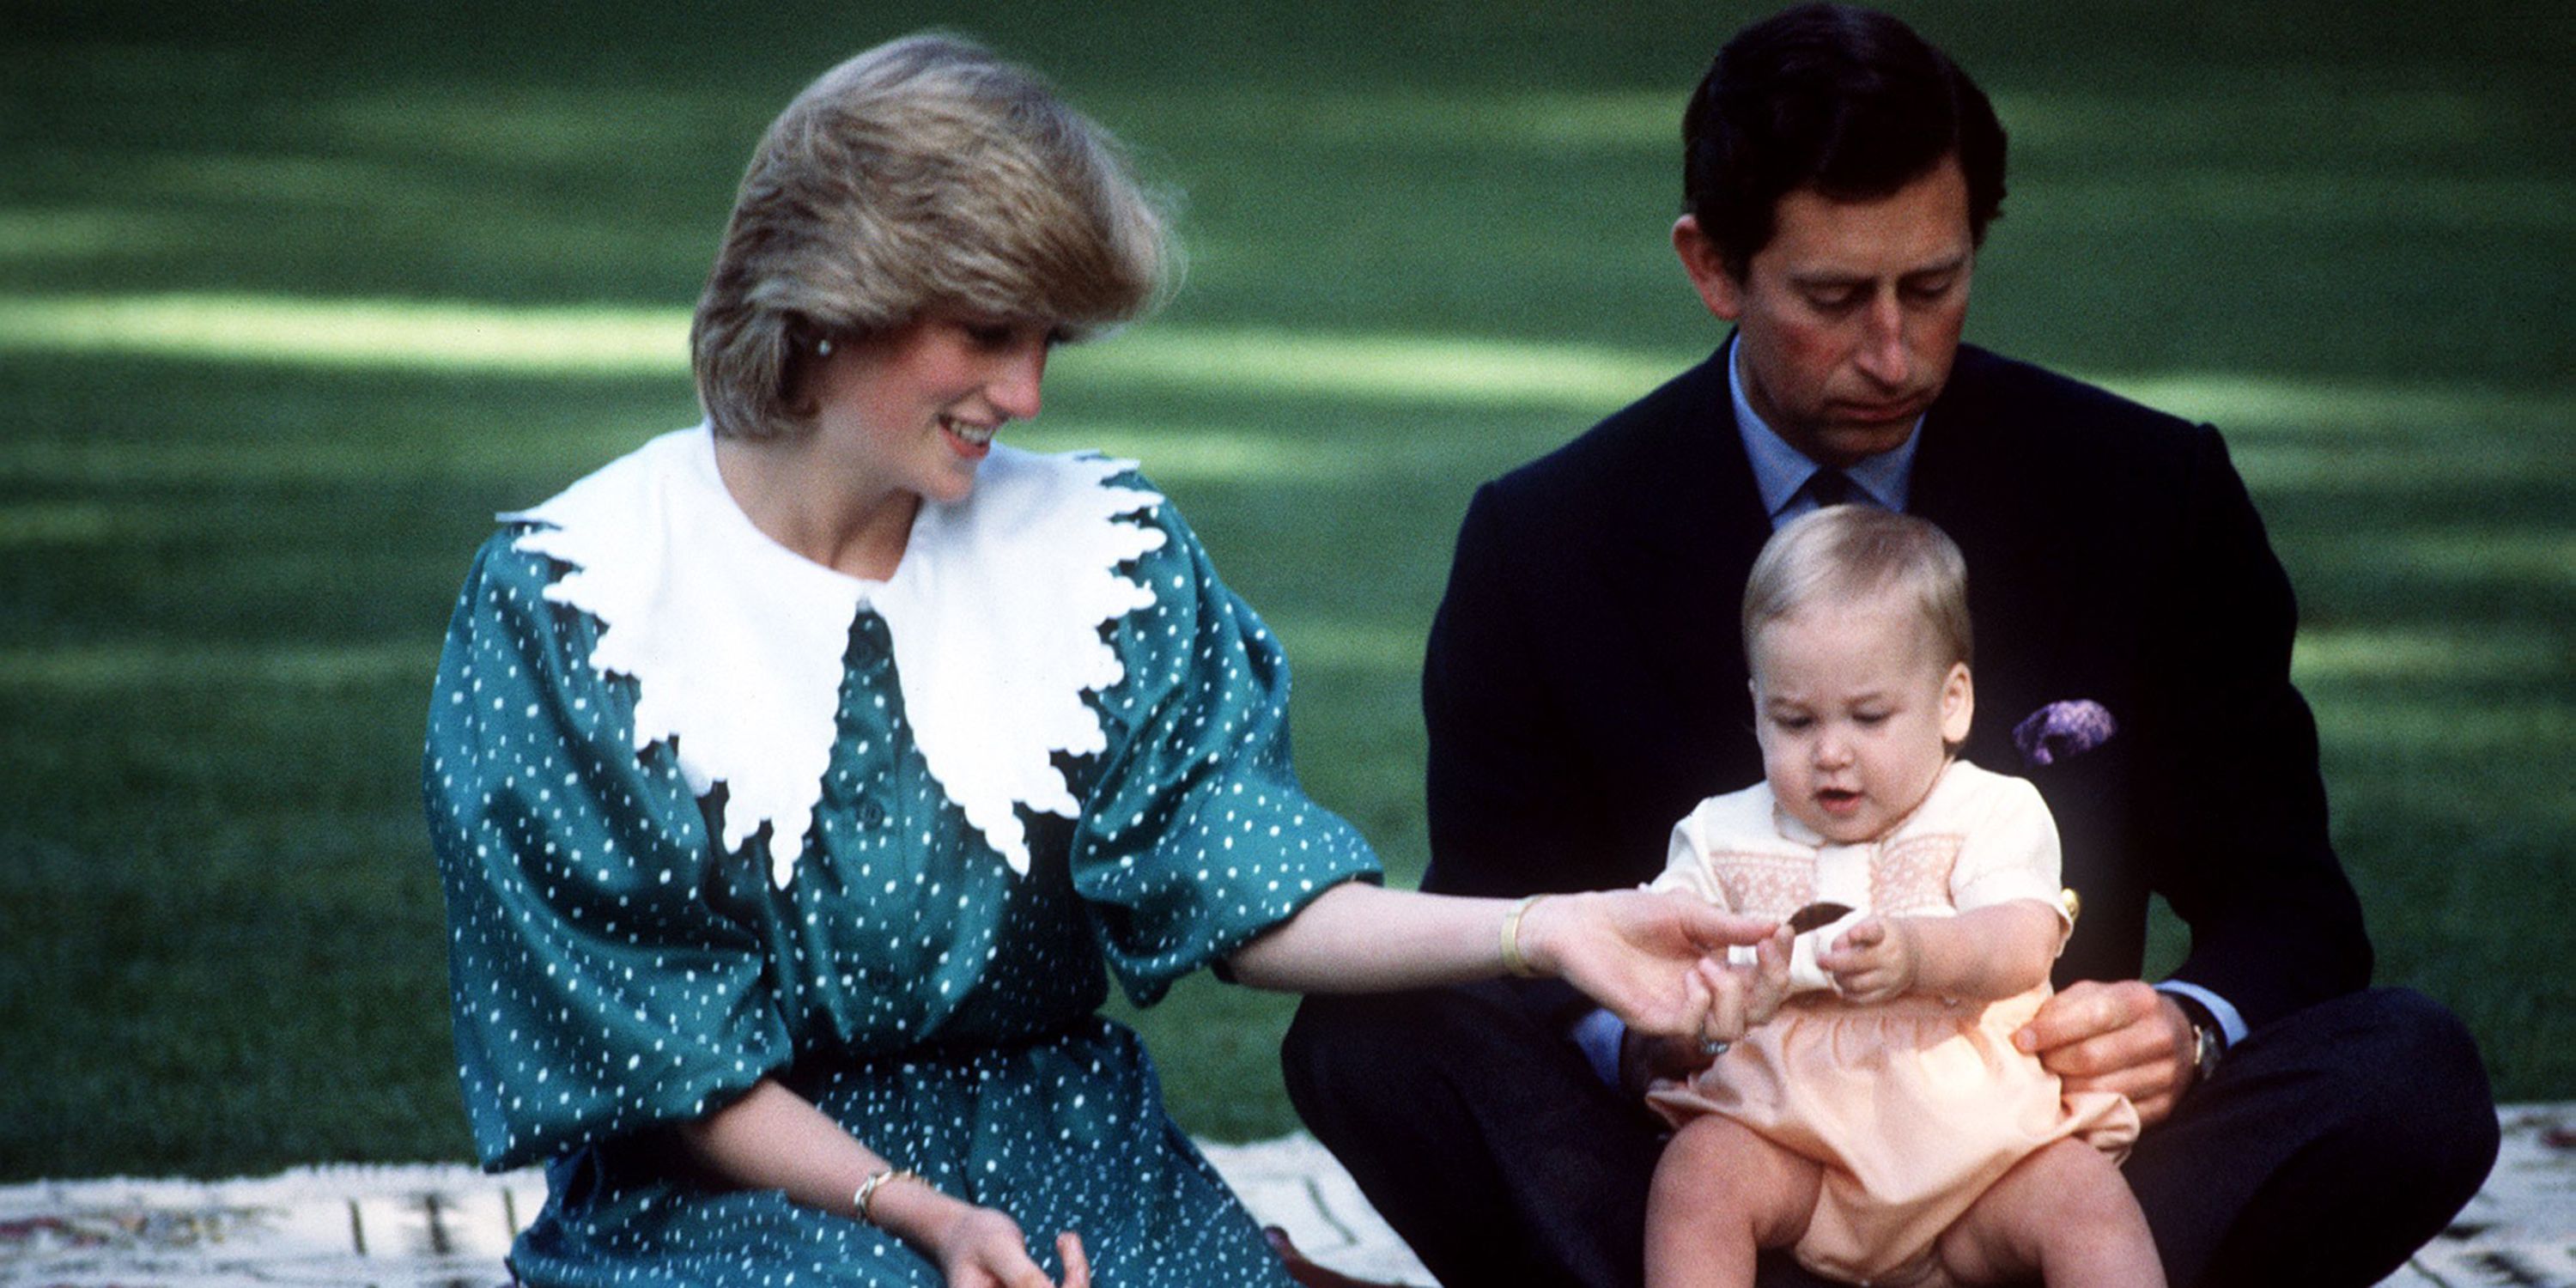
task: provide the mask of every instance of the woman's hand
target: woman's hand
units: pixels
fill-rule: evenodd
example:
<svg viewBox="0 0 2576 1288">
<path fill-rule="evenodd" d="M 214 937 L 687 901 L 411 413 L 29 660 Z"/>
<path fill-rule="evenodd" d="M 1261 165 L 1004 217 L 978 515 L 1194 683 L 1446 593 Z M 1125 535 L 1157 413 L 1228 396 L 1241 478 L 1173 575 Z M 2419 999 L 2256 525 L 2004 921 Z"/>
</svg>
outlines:
<svg viewBox="0 0 2576 1288">
<path fill-rule="evenodd" d="M 1711 1004 L 1698 1032 L 1703 1044 L 1726 1044 L 1741 1040 L 1746 1033 L 1770 1020 L 1792 992 L 1791 963 L 1793 933 L 1783 924 L 1756 945 L 1754 962 L 1740 965 L 1721 957 L 1704 958 L 1697 969 L 1711 991 Z"/>
<path fill-rule="evenodd" d="M 1755 945 L 1755 961 L 1737 964 L 1722 956 L 1703 957 L 1695 968 L 1711 999 L 1697 1033 L 1681 1035 L 1653 1035 L 1623 1027 L 1618 1076 L 1622 1090 L 1641 1096 L 1656 1082 L 1685 1080 L 1710 1066 L 1725 1047 L 1770 1019 L 1792 991 L 1789 962 L 1791 935 L 1785 925 Z"/>
<path fill-rule="evenodd" d="M 1920 958 L 1911 925 L 1904 919 L 1869 916 L 1856 923 L 1815 959 L 1818 966 L 1832 978 L 1836 993 L 1851 1004 L 1870 1005 L 1892 1000 L 1914 990 L 1920 973 Z"/>
<path fill-rule="evenodd" d="M 1519 931 L 1524 956 L 1537 968 L 1563 978 L 1619 1016 L 1628 1026 L 1653 1034 L 1699 1034 L 1718 993 L 1700 965 L 1705 957 L 1723 958 L 1729 945 L 1758 943 L 1775 934 L 1777 922 L 1727 913 L 1688 893 L 1630 890 L 1546 896 L 1524 912 Z M 1739 991 L 1738 1002 L 1759 1001 L 1749 983 Z"/>
<path fill-rule="evenodd" d="M 1090 1288 L 1087 1260 L 1077 1235 L 1069 1231 L 1058 1234 L 1056 1245 L 1066 1271 L 1059 1286 L 1028 1256 L 1023 1232 L 1016 1222 L 996 1209 L 959 1204 L 958 1211 L 925 1240 L 949 1288 Z"/>
</svg>

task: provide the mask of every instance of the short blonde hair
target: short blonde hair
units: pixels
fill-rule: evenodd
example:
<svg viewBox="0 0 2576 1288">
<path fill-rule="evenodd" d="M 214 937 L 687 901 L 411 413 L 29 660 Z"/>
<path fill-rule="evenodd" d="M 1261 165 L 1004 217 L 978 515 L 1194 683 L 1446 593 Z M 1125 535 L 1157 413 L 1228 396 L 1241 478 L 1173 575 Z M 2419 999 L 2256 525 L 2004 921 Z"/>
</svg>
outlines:
<svg viewBox="0 0 2576 1288">
<path fill-rule="evenodd" d="M 1167 221 L 1113 137 L 1065 103 L 1037 76 L 953 35 L 922 34 L 875 47 L 829 70 L 795 98 L 768 129 L 748 167 L 691 329 L 692 360 L 701 401 L 716 434 L 755 438 L 800 433 L 812 422 L 800 390 L 819 341 L 894 330 L 937 308 L 997 323 L 1037 322 L 1075 335 L 1137 316 L 1159 296 L 1168 269 Z"/>
<path fill-rule="evenodd" d="M 1967 602 L 1964 558 L 1953 540 L 1927 520 L 1868 505 L 1838 505 L 1818 509 L 1779 528 L 1762 548 L 1747 580 L 1742 613 L 1742 634 L 1748 662 L 1754 656 L 1756 637 L 1763 627 L 1816 602 L 1848 603 L 1890 593 L 1901 596 L 1918 614 L 1935 655 L 1931 660 L 1942 669 L 1971 662 L 1973 641 Z"/>
</svg>

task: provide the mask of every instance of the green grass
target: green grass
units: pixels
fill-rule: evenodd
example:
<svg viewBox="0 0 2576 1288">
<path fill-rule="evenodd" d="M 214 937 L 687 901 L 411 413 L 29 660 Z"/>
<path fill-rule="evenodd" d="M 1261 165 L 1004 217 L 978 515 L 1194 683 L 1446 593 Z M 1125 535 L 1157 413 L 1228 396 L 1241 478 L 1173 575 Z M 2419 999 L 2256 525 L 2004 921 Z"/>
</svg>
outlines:
<svg viewBox="0 0 2576 1288">
<path fill-rule="evenodd" d="M 1182 193 L 1189 279 L 1165 314 L 1104 346 L 1061 354 L 1035 441 L 1138 453 L 1291 648 L 1308 786 L 1368 831 L 1406 882 L 1423 860 L 1415 664 L 1460 512 L 1475 483 L 1566 438 L 1714 342 L 1667 252 L 1678 100 L 1720 38 L 1753 11 L 1669 2 L 1504 17 L 1484 3 L 1304 4 L 1262 14 L 1152 3 L 394 5 L 5 3 L 0 10 L 0 720 L 0 1179 L 135 1172 L 246 1173 L 310 1161 L 465 1157 L 446 1033 L 441 910 L 417 810 L 416 761 L 426 685 L 455 585 L 493 510 L 528 503 L 692 411 L 680 335 L 742 160 L 768 114 L 837 54 L 932 21 L 981 35 L 1050 72 Z M 2425 989 L 2468 1017 L 2509 1100 L 2576 1096 L 2576 967 L 2561 950 L 2576 757 L 2576 177 L 2575 21 L 2549 6 L 1953 3 L 1903 7 L 1983 78 L 2015 133 L 2014 191 L 1981 265 L 1971 338 L 2101 380 L 2225 427 L 2304 598 L 2299 675 L 2321 714 L 2338 839 L 2381 944 L 2380 980 Z M 1285 1001 L 1198 981 L 1140 1019 L 1190 1129 L 1240 1139 L 1290 1128 L 1272 1057 Z"/>
</svg>

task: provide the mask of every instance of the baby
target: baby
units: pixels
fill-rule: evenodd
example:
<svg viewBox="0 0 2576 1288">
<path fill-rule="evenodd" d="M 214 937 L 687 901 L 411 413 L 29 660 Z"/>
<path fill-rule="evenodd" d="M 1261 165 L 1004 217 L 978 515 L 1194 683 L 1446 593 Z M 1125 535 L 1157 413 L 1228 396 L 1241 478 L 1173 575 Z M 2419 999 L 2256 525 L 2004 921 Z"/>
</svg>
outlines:
<svg viewBox="0 0 2576 1288">
<path fill-rule="evenodd" d="M 1648 1217 L 1649 1285 L 1751 1285 L 1757 1250 L 1786 1246 L 1813 1273 L 1852 1283 L 1997 1282 L 2040 1276 L 2051 1286 L 2164 1284 L 2144 1217 L 2116 1166 L 2139 1130 L 2133 1106 L 2113 1093 L 2072 1094 L 2009 1039 L 2049 994 L 2048 975 L 2073 921 L 2060 902 L 2059 839 L 2033 786 L 1955 759 L 1974 707 L 1963 560 L 1951 540 L 1926 521 L 1866 506 L 1834 506 L 1783 526 L 1757 558 L 1742 613 L 1764 783 L 1705 801 L 1676 826 L 1661 887 L 1690 889 L 1734 911 L 1784 918 L 1822 903 L 1841 916 L 1754 956 L 1749 1027 L 1695 1077 L 1657 1084 L 1649 1100 L 1677 1129 L 1655 1173 Z"/>
</svg>

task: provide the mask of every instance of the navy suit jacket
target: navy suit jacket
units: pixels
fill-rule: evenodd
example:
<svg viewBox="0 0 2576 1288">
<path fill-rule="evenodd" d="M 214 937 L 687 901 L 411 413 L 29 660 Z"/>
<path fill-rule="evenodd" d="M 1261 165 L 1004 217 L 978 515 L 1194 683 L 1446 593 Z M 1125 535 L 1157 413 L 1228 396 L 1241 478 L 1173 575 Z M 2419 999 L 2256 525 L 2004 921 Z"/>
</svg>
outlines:
<svg viewBox="0 0 2576 1288">
<path fill-rule="evenodd" d="M 2330 845 L 2313 716 L 2287 677 L 2296 613 L 2289 584 L 2217 433 L 2039 369 L 1966 346 L 1923 426 L 1908 508 L 1948 531 L 1966 555 L 1975 637 L 1975 724 L 1964 755 L 1987 768 L 2029 776 L 2053 810 L 2083 914 L 2056 979 L 2137 977 L 2151 895 L 2161 895 L 2191 928 L 2191 953 L 2174 975 L 2225 996 L 2252 1026 L 2368 983 L 2372 957 L 2355 896 Z M 1737 432 L 1722 359 L 1714 356 L 1552 453 L 1480 488 L 1465 519 L 1424 668 L 1432 858 L 1425 889 L 1493 895 L 1637 885 L 1661 870 L 1671 826 L 1701 799 L 1760 779 L 1738 620 L 1747 571 L 1770 528 Z M 2026 767 L 2010 739 L 2012 725 L 2044 704 L 2073 698 L 2103 703 L 2120 727 L 2108 744 L 2046 767 Z"/>
</svg>

